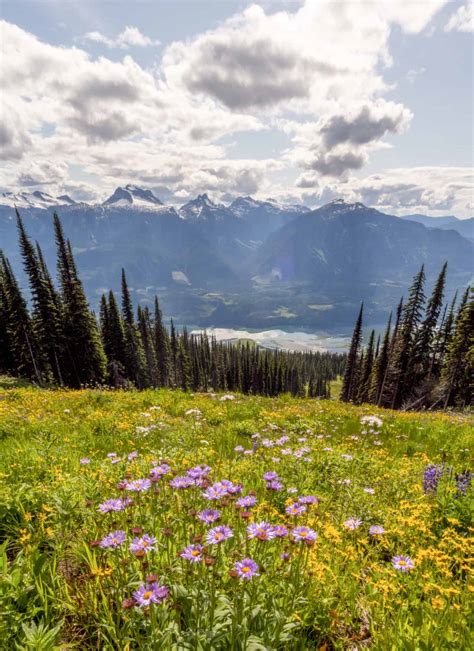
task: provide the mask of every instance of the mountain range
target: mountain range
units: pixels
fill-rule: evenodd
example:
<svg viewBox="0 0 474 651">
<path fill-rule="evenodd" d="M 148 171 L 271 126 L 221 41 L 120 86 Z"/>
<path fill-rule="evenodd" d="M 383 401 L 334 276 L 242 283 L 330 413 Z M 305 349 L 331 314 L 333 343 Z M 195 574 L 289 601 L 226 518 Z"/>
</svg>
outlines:
<svg viewBox="0 0 474 651">
<path fill-rule="evenodd" d="M 388 312 L 406 291 L 413 275 L 424 262 L 429 286 L 445 260 L 449 266 L 447 295 L 472 281 L 474 245 L 468 223 L 474 221 L 413 215 L 401 218 L 385 214 L 361 204 L 337 200 L 316 210 L 297 205 L 285 206 L 271 200 L 259 201 L 249 197 L 239 197 L 228 205 L 213 202 L 205 193 L 177 208 L 166 205 L 150 190 L 129 184 L 118 188 L 102 203 L 77 202 L 66 195 L 55 197 L 42 192 L 4 193 L 0 198 L 0 244 L 25 286 L 18 248 L 14 206 L 18 207 L 31 238 L 40 242 L 48 266 L 54 270 L 55 254 L 51 214 L 57 211 L 73 247 L 79 269 L 92 305 L 97 307 L 101 292 L 111 288 L 118 291 L 121 267 L 126 269 L 130 285 L 137 301 L 147 305 L 156 293 L 160 296 L 165 314 L 182 323 L 205 326 L 270 328 L 279 327 L 346 332 L 351 325 L 360 300 L 366 300 L 367 321 L 376 324 L 383 322 Z"/>
</svg>

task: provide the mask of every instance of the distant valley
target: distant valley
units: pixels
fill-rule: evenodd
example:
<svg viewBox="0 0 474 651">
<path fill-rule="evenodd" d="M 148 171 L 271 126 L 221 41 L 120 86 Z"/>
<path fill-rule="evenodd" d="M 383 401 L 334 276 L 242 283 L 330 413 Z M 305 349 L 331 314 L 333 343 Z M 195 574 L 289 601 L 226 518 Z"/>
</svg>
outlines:
<svg viewBox="0 0 474 651">
<path fill-rule="evenodd" d="M 65 195 L 55 198 L 40 192 L 12 194 L 6 193 L 0 198 L 0 246 L 23 281 L 13 205 L 19 209 L 30 237 L 40 242 L 48 265 L 54 269 L 55 251 L 51 215 L 57 210 L 72 245 L 90 302 L 96 309 L 102 292 L 109 289 L 118 290 L 121 266 L 125 267 L 135 299 L 144 305 L 150 303 L 156 292 L 161 298 L 164 314 L 178 321 L 202 327 L 302 330 L 346 334 L 352 325 L 359 302 L 365 298 L 367 321 L 375 325 L 384 323 L 388 312 L 406 291 L 414 273 L 425 263 L 429 288 L 444 261 L 449 261 L 447 294 L 466 286 L 472 278 L 474 253 L 474 219 L 438 218 L 416 215 L 401 218 L 387 215 L 358 203 L 350 204 L 337 200 L 316 210 L 241 197 L 227 205 L 214 203 L 205 193 L 179 208 L 164 205 L 150 190 L 129 185 L 119 188 L 101 204 L 78 203 Z"/>
</svg>

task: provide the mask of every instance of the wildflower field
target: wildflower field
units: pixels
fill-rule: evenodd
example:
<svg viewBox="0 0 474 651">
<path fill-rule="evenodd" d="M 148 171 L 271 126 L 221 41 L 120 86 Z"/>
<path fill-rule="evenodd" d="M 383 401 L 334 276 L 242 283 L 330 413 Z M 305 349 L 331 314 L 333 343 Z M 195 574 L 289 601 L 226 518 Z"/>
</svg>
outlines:
<svg viewBox="0 0 474 651">
<path fill-rule="evenodd" d="M 468 460 L 472 449 L 472 418 L 467 415 L 398 413 L 319 400 L 192 394 L 168 391 L 48 391 L 30 388 L 11 388 L 0 392 L 0 580 L 0 649 L 210 649 L 412 649 L 472 649 L 472 496 Z"/>
</svg>

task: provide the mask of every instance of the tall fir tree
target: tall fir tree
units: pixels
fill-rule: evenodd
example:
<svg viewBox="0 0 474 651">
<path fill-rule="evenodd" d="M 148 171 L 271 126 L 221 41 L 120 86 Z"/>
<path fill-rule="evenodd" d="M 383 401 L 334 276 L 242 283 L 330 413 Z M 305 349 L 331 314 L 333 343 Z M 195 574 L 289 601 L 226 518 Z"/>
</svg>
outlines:
<svg viewBox="0 0 474 651">
<path fill-rule="evenodd" d="M 379 404 L 379 401 L 388 364 L 390 352 L 391 330 L 392 313 L 390 313 L 381 348 L 379 353 L 376 358 L 372 371 L 368 399 L 375 404 Z"/>
<path fill-rule="evenodd" d="M 375 332 L 373 329 L 370 335 L 368 344 L 365 353 L 363 363 L 361 366 L 360 376 L 357 389 L 356 401 L 360 404 L 368 401 L 369 395 L 371 374 L 374 361 L 374 348 Z"/>
<path fill-rule="evenodd" d="M 463 407 L 471 405 L 474 379 L 474 290 L 471 288 L 471 296 L 462 301 L 456 322 L 456 329 L 447 353 L 445 366 L 442 373 L 442 388 L 444 396 L 444 408 L 451 405 Z"/>
<path fill-rule="evenodd" d="M 155 297 L 154 312 L 154 343 L 157 366 L 157 385 L 163 387 L 168 387 L 170 380 L 170 340 L 169 335 L 163 323 L 161 310 L 158 299 L 159 298 Z"/>
<path fill-rule="evenodd" d="M 355 326 L 347 359 L 342 388 L 341 393 L 341 400 L 348 402 L 353 401 L 356 396 L 356 388 L 358 356 L 362 338 L 363 303 L 362 302 Z"/>
<path fill-rule="evenodd" d="M 94 385 L 101 384 L 106 380 L 106 359 L 101 340 L 98 325 L 89 308 L 84 290 L 78 274 L 70 245 L 66 242 L 59 216 L 55 213 L 53 217 L 57 250 L 58 266 L 58 274 L 61 286 L 61 299 L 63 307 L 63 331 L 67 347 L 67 356 L 69 383 L 72 386 Z"/>
<path fill-rule="evenodd" d="M 125 367 L 130 378 L 138 388 L 146 388 L 147 382 L 146 364 L 144 354 L 139 335 L 134 319 L 132 303 L 124 268 L 122 270 L 122 277 L 121 281 L 122 295 L 122 315 L 124 331 L 124 349 Z"/>
</svg>

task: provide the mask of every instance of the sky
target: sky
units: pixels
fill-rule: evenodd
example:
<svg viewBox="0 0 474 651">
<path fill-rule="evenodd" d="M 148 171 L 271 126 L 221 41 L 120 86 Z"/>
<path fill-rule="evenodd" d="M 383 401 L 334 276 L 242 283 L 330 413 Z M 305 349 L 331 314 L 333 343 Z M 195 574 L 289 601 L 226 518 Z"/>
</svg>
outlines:
<svg viewBox="0 0 474 651">
<path fill-rule="evenodd" d="M 152 189 L 165 203 L 180 204 L 205 191 L 216 201 L 229 201 L 240 195 L 317 206 L 337 198 L 360 202 L 394 214 L 454 215 L 464 218 L 474 215 L 473 172 L 473 6 L 471 0 L 268 0 L 253 2 L 227 0 L 2 0 L 0 11 L 0 147 L 0 191 L 43 191 L 55 195 L 67 193 L 76 200 L 103 201 L 117 186 L 129 183 Z"/>
</svg>

